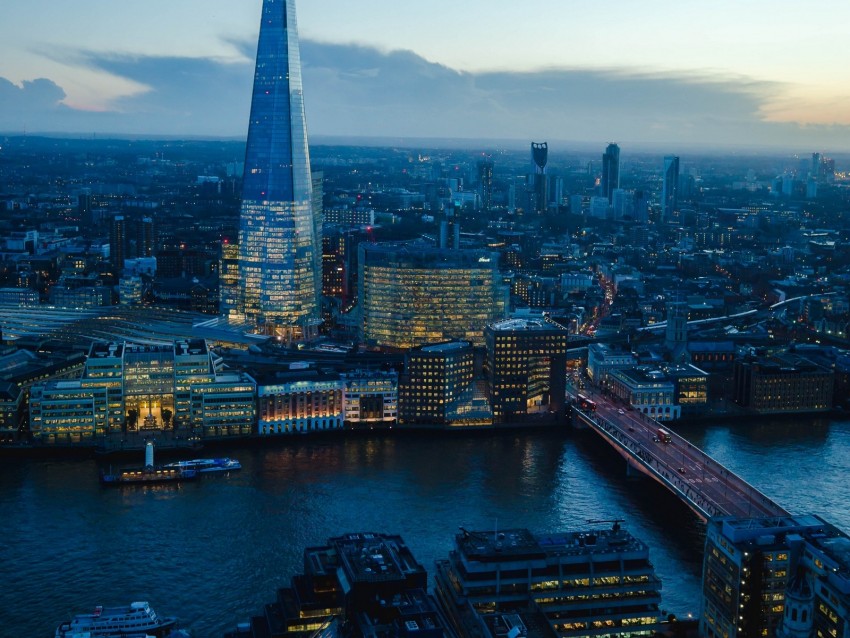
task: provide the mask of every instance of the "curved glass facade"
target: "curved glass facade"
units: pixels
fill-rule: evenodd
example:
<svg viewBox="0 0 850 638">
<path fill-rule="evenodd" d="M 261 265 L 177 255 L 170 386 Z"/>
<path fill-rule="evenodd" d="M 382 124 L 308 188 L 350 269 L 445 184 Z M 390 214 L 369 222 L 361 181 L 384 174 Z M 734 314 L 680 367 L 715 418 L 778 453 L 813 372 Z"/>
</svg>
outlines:
<svg viewBox="0 0 850 638">
<path fill-rule="evenodd" d="M 289 330 L 314 324 L 319 318 L 321 282 L 321 223 L 312 206 L 312 188 L 302 89 L 299 47 L 294 0 L 264 0 L 258 47 L 246 156 L 239 238 L 239 269 L 242 309 L 245 315 L 269 331 Z"/>
<path fill-rule="evenodd" d="M 416 243 L 386 243 L 382 244 L 360 244 L 361 338 L 367 345 L 396 348 L 409 348 L 455 339 L 483 345 L 483 330 L 487 324 L 504 318 L 507 305 L 507 292 L 500 279 L 497 254 L 481 250 L 444 250 Z"/>
</svg>

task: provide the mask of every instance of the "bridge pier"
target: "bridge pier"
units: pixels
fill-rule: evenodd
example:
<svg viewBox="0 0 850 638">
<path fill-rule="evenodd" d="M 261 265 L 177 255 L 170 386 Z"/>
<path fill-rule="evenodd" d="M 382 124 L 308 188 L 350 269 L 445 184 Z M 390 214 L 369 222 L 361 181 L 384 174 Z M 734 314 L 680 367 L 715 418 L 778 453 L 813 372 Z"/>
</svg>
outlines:
<svg viewBox="0 0 850 638">
<path fill-rule="evenodd" d="M 644 474 L 638 469 L 637 469 L 629 459 L 626 459 L 626 476 L 629 478 L 639 478 Z"/>
</svg>

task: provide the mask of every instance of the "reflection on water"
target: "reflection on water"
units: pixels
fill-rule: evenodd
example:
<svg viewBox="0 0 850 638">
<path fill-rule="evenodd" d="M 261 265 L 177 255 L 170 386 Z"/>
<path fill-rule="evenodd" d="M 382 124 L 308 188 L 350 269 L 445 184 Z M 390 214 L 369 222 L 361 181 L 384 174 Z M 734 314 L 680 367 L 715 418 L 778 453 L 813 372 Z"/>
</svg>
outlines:
<svg viewBox="0 0 850 638">
<path fill-rule="evenodd" d="M 302 566 L 302 548 L 348 531 L 382 531 L 402 534 L 421 562 L 432 572 L 434 560 L 447 554 L 458 527 L 489 529 L 522 526 L 540 532 L 587 526 L 587 519 L 625 518 L 627 528 L 650 546 L 652 559 L 664 584 L 664 607 L 680 614 L 697 612 L 703 529 L 681 502 L 647 479 L 626 478 L 623 461 L 590 433 L 570 434 L 549 433 L 447 435 L 440 434 L 300 440 L 272 448 L 243 448 L 229 453 L 243 463 L 242 471 L 183 484 L 119 488 L 99 486 L 97 465 L 94 461 L 10 462 L 0 465 L 0 517 L 4 530 L 0 550 L 0 583 L 18 582 L 16 588 L 0 588 L 0 609 L 4 609 L 4 629 L 23 635 L 49 635 L 62 618 L 95 605 L 148 599 L 162 613 L 177 615 L 199 635 L 216 636 L 258 611 Z M 850 462 L 850 424 L 802 419 L 755 425 L 731 424 L 683 428 L 683 434 L 793 512 L 819 512 L 838 525 L 850 530 L 850 518 L 840 501 Z"/>
</svg>

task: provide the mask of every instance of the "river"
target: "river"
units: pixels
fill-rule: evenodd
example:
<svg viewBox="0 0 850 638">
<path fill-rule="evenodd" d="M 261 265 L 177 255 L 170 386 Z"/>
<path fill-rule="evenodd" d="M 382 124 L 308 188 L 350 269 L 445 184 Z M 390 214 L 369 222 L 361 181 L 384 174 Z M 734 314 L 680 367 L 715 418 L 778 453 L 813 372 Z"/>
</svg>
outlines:
<svg viewBox="0 0 850 638">
<path fill-rule="evenodd" d="M 163 615 L 177 615 L 196 636 L 214 638 L 256 613 L 302 568 L 302 549 L 348 531 L 376 531 L 401 534 L 431 574 L 434 560 L 447 555 L 459 526 L 481 530 L 522 526 L 538 532 L 588 528 L 587 519 L 626 519 L 625 528 L 649 545 L 653 563 L 663 581 L 664 609 L 682 615 L 698 613 L 703 529 L 691 511 L 647 478 L 626 478 L 624 462 L 590 432 L 412 434 L 295 440 L 266 447 L 235 447 L 227 453 L 243 462 L 243 470 L 177 486 L 117 488 L 99 485 L 97 461 L 65 460 L 3 460 L 0 477 L 0 636 L 51 636 L 59 621 L 98 605 L 147 600 Z M 807 419 L 678 427 L 678 431 L 793 513 L 819 513 L 843 529 L 850 530 L 850 513 L 844 501 L 850 468 L 850 421 Z"/>
</svg>

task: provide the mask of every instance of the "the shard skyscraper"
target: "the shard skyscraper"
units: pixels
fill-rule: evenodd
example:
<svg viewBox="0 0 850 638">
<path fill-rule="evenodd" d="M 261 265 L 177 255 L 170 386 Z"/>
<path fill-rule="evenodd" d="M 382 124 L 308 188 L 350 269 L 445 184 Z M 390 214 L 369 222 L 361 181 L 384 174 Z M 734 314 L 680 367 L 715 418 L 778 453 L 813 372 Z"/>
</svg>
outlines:
<svg viewBox="0 0 850 638">
<path fill-rule="evenodd" d="M 302 90 L 300 58 L 294 0 L 263 0 L 262 20 L 260 29 L 246 154 L 239 236 L 240 313 L 265 333 L 294 338 L 308 337 L 319 323 L 321 286 L 321 220 L 313 212 L 311 176 Z"/>
</svg>

